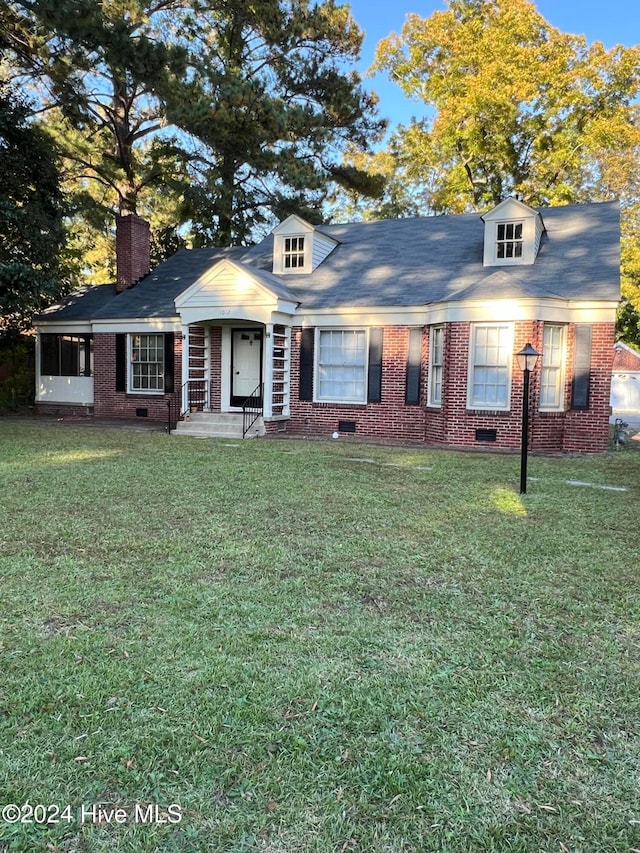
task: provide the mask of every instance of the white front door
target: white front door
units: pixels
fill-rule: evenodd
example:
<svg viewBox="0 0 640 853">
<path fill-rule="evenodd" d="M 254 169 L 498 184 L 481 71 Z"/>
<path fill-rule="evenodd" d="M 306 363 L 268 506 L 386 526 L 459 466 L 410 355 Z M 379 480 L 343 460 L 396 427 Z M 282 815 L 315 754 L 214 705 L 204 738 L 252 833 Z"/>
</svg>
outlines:
<svg viewBox="0 0 640 853">
<path fill-rule="evenodd" d="M 232 329 L 231 356 L 231 383 L 230 406 L 235 407 L 240 407 L 262 382 L 262 364 L 263 334 L 261 329 L 253 328 L 249 329 Z"/>
</svg>

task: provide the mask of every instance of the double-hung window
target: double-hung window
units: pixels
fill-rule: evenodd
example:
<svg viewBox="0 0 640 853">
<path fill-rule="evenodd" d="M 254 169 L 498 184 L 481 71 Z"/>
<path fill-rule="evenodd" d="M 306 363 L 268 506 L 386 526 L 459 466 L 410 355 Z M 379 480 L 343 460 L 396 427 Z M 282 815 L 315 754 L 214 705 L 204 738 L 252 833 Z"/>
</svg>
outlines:
<svg viewBox="0 0 640 853">
<path fill-rule="evenodd" d="M 300 269 L 304 267 L 305 259 L 305 240 L 304 236 L 298 236 L 296 237 L 285 237 L 283 243 L 283 265 L 285 270 L 294 269 Z"/>
<path fill-rule="evenodd" d="M 473 409 L 508 410 L 510 406 L 510 397 L 511 357 L 513 345 L 513 326 L 509 324 L 485 324 L 478 323 L 471 326 L 469 383 L 468 384 L 468 406 Z"/>
<path fill-rule="evenodd" d="M 429 341 L 429 364 L 428 387 L 428 406 L 439 407 L 442 405 L 442 390 L 444 355 L 444 327 L 440 326 L 435 326 L 431 328 Z"/>
<path fill-rule="evenodd" d="M 368 348 L 367 333 L 365 329 L 318 329 L 316 344 L 317 359 L 316 364 L 316 397 L 317 401 L 363 403 L 367 401 L 367 352 Z"/>
<path fill-rule="evenodd" d="M 499 259 L 521 259 L 523 250 L 523 222 L 512 222 L 510 223 L 497 223 L 496 257 Z"/>
<path fill-rule="evenodd" d="M 137 334 L 130 337 L 130 390 L 135 392 L 152 393 L 162 393 L 164 389 L 164 334 Z"/>
<path fill-rule="evenodd" d="M 544 329 L 543 346 L 540 385 L 540 395 L 539 408 L 547 410 L 562 410 L 564 403 L 564 372 L 563 368 L 565 352 L 565 327 L 561 325 L 545 324 Z"/>
</svg>

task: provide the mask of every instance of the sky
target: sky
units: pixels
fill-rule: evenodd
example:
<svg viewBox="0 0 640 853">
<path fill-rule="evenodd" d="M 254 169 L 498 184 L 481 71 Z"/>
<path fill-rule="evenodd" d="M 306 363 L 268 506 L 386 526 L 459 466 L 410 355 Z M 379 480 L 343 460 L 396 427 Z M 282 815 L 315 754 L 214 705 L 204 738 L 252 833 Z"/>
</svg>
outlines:
<svg viewBox="0 0 640 853">
<path fill-rule="evenodd" d="M 599 41 L 609 48 L 617 44 L 631 45 L 640 44 L 640 0 L 537 0 L 536 5 L 539 12 L 550 24 L 563 32 L 584 35 L 589 43 Z M 365 34 L 361 60 L 358 69 L 363 75 L 371 65 L 378 42 L 393 32 L 400 33 L 408 13 L 415 13 L 426 19 L 435 11 L 447 8 L 443 0 L 345 0 L 351 7 L 353 16 Z M 363 81 L 366 88 L 374 91 L 380 96 L 379 107 L 380 114 L 389 120 L 391 129 L 399 123 L 408 124 L 412 116 L 422 117 L 424 110 L 420 102 L 408 100 L 402 93 L 399 87 L 388 80 L 384 74 Z"/>
</svg>

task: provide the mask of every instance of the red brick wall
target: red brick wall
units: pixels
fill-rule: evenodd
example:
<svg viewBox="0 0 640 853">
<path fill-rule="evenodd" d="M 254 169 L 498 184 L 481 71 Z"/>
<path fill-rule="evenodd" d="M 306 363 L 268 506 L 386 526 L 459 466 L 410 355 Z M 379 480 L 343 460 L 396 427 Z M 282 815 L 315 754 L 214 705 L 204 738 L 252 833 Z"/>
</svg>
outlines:
<svg viewBox="0 0 640 853">
<path fill-rule="evenodd" d="M 376 404 L 337 405 L 330 403 L 316 403 L 299 400 L 299 366 L 301 327 L 292 329 L 291 375 L 291 418 L 286 431 L 309 435 L 329 435 L 338 430 L 339 420 L 356 421 L 356 435 L 375 436 L 405 440 L 424 440 L 424 394 L 420 405 L 405 405 L 407 357 L 408 353 L 409 331 L 407 327 L 385 327 L 383 341 L 381 402 Z M 426 341 L 423 340 L 422 367 L 422 388 L 426 375 Z"/>
<path fill-rule="evenodd" d="M 150 271 L 150 228 L 149 223 L 134 214 L 123 216 L 118 216 L 116 223 L 116 288 L 118 292 L 125 290 L 144 276 Z"/>
<path fill-rule="evenodd" d="M 631 351 L 617 344 L 615 348 L 613 367 L 614 370 L 623 372 L 640 371 L 640 352 Z"/>
<path fill-rule="evenodd" d="M 291 419 L 287 426 L 289 432 L 312 435 L 327 435 L 338 429 L 338 420 L 356 421 L 356 435 L 427 441 L 462 447 L 491 447 L 517 450 L 521 445 L 523 375 L 513 359 L 510 411 L 467 410 L 467 387 L 469 358 L 470 322 L 446 324 L 444 334 L 443 394 L 441 408 L 426 407 L 429 328 L 424 329 L 422 357 L 422 397 L 420 406 L 407 406 L 404 402 L 409 330 L 405 327 L 388 327 L 384 329 L 382 396 L 381 404 L 339 405 L 298 400 L 300 328 L 293 329 L 291 372 Z M 561 412 L 539 412 L 537 406 L 539 395 L 540 361 L 530 377 L 529 448 L 546 451 L 576 451 L 599 452 L 607 449 L 611 366 L 613 357 L 614 324 L 593 325 L 592 341 L 590 403 L 588 411 L 571 411 L 570 406 L 575 326 L 569 325 L 567 334 L 568 364 L 565 379 L 565 410 Z M 544 324 L 540 321 L 516 322 L 514 332 L 514 354 L 529 342 L 542 352 Z M 476 441 L 476 431 L 480 429 L 496 429 L 496 442 Z"/>
<path fill-rule="evenodd" d="M 211 353 L 210 357 L 211 369 L 211 407 L 213 411 L 221 411 L 222 394 L 221 387 L 222 359 L 222 330 L 220 326 L 210 328 L 210 343 Z"/>
<path fill-rule="evenodd" d="M 115 392 L 115 333 L 100 333 L 94 335 L 94 414 L 98 417 L 127 418 L 136 418 L 136 408 L 148 409 L 148 420 L 163 421 L 167 419 L 168 413 L 167 401 L 174 399 L 179 406 L 179 398 L 181 383 L 182 340 L 180 335 L 175 335 L 174 346 L 174 394 L 132 394 L 125 392 Z"/>
<path fill-rule="evenodd" d="M 591 374 L 588 411 L 567 411 L 562 450 L 569 451 L 603 452 L 608 448 L 609 430 L 611 371 L 615 354 L 613 349 L 614 337 L 614 323 L 593 324 L 592 331 Z"/>
</svg>

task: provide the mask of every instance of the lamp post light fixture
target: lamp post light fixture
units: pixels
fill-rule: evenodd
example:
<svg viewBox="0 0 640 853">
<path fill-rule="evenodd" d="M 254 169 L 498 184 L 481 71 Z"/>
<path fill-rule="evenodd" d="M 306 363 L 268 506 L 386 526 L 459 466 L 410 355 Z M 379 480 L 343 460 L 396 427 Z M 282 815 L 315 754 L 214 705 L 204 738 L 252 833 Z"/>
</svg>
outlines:
<svg viewBox="0 0 640 853">
<path fill-rule="evenodd" d="M 522 420 L 521 449 L 520 486 L 520 494 L 526 494 L 527 474 L 528 425 L 529 415 L 529 390 L 530 374 L 535 368 L 540 353 L 535 350 L 529 341 L 522 350 L 517 353 L 518 364 L 523 373 L 524 382 L 523 387 Z"/>
</svg>

